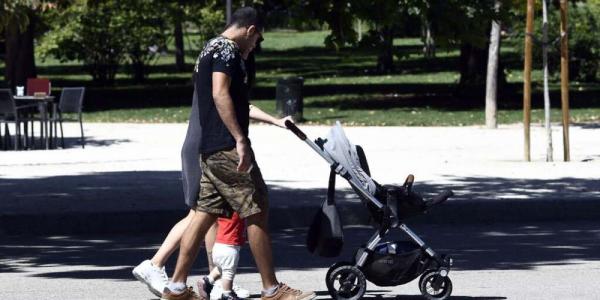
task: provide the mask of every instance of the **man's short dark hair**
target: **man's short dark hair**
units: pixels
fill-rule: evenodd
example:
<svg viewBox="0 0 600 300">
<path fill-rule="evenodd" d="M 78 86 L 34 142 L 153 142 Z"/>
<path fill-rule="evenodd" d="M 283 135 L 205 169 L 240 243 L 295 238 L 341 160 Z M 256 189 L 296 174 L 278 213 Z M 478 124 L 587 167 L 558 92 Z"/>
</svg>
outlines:
<svg viewBox="0 0 600 300">
<path fill-rule="evenodd" d="M 256 30 L 262 31 L 264 27 L 263 21 L 261 17 L 255 8 L 251 7 L 243 7 L 238 9 L 232 14 L 230 23 L 226 25 L 226 29 L 231 27 L 231 26 L 235 25 L 239 27 L 248 27 L 253 25 L 258 29 Z"/>
</svg>

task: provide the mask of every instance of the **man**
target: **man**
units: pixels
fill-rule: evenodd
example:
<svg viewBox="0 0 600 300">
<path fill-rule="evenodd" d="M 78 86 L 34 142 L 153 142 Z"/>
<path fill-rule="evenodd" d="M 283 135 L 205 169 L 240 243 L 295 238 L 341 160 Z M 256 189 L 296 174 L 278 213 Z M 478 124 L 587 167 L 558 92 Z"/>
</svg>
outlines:
<svg viewBox="0 0 600 300">
<path fill-rule="evenodd" d="M 171 280 L 163 292 L 162 299 L 168 300 L 183 299 L 206 299 L 206 292 L 200 291 L 200 297 L 190 288 L 186 287 L 187 276 L 199 250 L 199 244 L 206 232 L 219 216 L 230 216 L 234 210 L 247 222 L 247 231 L 249 243 L 263 283 L 262 300 L 314 299 L 315 293 L 293 289 L 277 281 L 273 267 L 271 246 L 267 223 L 268 215 L 267 188 L 254 158 L 248 137 L 249 118 L 284 127 L 283 122 L 287 119 L 276 119 L 248 103 L 246 76 L 242 62 L 262 38 L 261 32 L 263 28 L 255 9 L 246 7 L 239 9 L 232 15 L 231 22 L 220 36 L 208 42 L 196 62 L 194 77 L 198 99 L 199 118 L 202 135 L 200 148 L 202 172 L 200 195 L 195 212 L 186 229 L 180 242 L 180 251 L 175 271 Z"/>
</svg>

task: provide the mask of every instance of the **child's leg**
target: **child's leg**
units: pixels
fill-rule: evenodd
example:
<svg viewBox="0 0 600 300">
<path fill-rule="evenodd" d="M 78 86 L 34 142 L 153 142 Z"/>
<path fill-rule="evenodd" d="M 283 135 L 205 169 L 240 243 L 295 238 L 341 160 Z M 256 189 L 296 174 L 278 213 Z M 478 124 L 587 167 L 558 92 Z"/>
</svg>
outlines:
<svg viewBox="0 0 600 300">
<path fill-rule="evenodd" d="M 207 277 L 212 285 L 216 280 L 217 280 L 221 278 L 221 271 L 220 267 L 215 267 L 207 276 Z"/>
<path fill-rule="evenodd" d="M 224 295 L 232 291 L 233 280 L 235 276 L 239 259 L 239 255 L 240 247 L 236 246 L 216 243 L 213 249 L 213 260 L 216 265 L 220 268 L 221 272 L 221 282 Z"/>
</svg>

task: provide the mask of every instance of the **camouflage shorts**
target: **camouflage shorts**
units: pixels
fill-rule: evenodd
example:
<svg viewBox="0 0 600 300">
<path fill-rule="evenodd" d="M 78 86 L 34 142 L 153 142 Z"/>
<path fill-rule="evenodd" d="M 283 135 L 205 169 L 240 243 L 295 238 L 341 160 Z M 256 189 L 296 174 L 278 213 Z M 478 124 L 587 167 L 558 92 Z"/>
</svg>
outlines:
<svg viewBox="0 0 600 300">
<path fill-rule="evenodd" d="M 237 171 L 237 166 L 239 161 L 239 157 L 235 148 L 234 149 L 221 151 L 207 155 L 203 155 L 200 157 L 203 174 L 200 182 L 201 186 L 200 196 L 197 204 L 196 210 L 228 217 L 230 217 L 233 211 L 237 211 L 241 219 L 262 211 L 266 212 L 268 207 L 267 188 L 260 171 L 255 161 L 253 161 L 253 168 L 249 173 Z"/>
</svg>

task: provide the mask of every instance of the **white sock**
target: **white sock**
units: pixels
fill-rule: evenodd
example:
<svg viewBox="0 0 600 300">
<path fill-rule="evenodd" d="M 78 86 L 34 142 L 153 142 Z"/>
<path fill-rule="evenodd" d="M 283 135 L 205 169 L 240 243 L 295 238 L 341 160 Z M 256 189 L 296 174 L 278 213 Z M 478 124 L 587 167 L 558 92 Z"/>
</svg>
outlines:
<svg viewBox="0 0 600 300">
<path fill-rule="evenodd" d="M 262 291 L 265 296 L 272 296 L 277 292 L 279 285 L 275 285 L 267 289 Z"/>
<path fill-rule="evenodd" d="M 208 281 L 211 285 L 215 283 L 215 279 L 211 276 L 209 275 L 205 277 L 209 280 Z"/>
<path fill-rule="evenodd" d="M 167 286 L 170 291 L 178 294 L 183 292 L 186 288 L 186 284 L 183 282 L 169 282 L 168 286 Z"/>
</svg>

